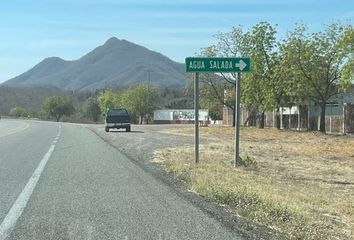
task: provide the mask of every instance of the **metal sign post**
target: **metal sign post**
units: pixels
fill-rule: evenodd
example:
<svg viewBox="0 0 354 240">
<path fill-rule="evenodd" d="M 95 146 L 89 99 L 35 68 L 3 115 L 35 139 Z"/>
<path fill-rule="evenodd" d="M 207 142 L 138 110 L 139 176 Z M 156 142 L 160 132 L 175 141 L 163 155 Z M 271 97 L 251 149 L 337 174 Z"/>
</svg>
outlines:
<svg viewBox="0 0 354 240">
<path fill-rule="evenodd" d="M 241 76 L 241 72 L 249 72 L 250 70 L 251 61 L 250 58 L 205 58 L 191 57 L 185 59 L 186 68 L 186 72 L 195 72 L 194 81 L 194 98 L 195 120 L 195 163 L 199 163 L 199 72 L 210 72 L 225 73 L 236 72 L 238 73 L 236 81 L 236 101 L 235 118 L 236 122 L 235 133 L 235 153 L 234 166 L 236 167 L 240 162 L 239 152 L 240 124 L 240 94 Z"/>
<path fill-rule="evenodd" d="M 194 78 L 194 106 L 195 132 L 195 163 L 197 164 L 199 161 L 199 74 L 200 73 L 196 72 Z"/>
<path fill-rule="evenodd" d="M 240 105 L 240 96 L 241 78 L 241 74 L 242 73 L 238 72 L 236 82 L 236 87 L 235 92 L 236 90 L 235 103 L 236 108 L 235 111 L 235 116 L 234 116 L 236 121 L 235 132 L 235 152 L 234 167 L 241 164 L 240 163 L 239 145 L 240 141 L 240 110 L 241 112 Z"/>
</svg>

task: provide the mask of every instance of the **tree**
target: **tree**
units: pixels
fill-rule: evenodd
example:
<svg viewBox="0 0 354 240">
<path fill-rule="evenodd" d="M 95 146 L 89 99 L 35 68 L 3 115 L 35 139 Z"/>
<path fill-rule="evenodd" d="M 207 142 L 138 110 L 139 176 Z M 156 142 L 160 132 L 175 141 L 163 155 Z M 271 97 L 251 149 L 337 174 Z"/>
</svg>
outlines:
<svg viewBox="0 0 354 240">
<path fill-rule="evenodd" d="M 226 74 L 220 74 L 202 73 L 199 75 L 199 79 L 202 84 L 201 89 L 206 88 L 209 95 L 204 95 L 204 98 L 207 98 L 209 102 L 213 101 L 217 101 L 223 106 L 225 106 L 231 109 L 235 116 L 235 98 L 236 76 L 234 73 Z M 237 43 L 237 41 L 243 41 L 244 34 L 243 33 L 241 27 L 237 28 L 233 28 L 231 32 L 227 33 L 221 33 L 216 36 L 218 43 L 214 45 L 202 49 L 200 56 L 205 57 L 229 57 L 233 56 L 234 57 L 242 55 L 242 51 L 241 44 Z M 235 118 L 233 118 L 233 126 L 237 125 L 236 124 Z"/>
<path fill-rule="evenodd" d="M 339 89 L 345 90 L 353 77 L 353 52 L 352 48 L 353 44 L 352 27 L 348 26 L 344 26 L 339 23 L 334 23 L 327 26 L 323 32 L 307 33 L 307 27 L 303 25 L 297 27 L 294 31 L 289 33 L 289 38 L 284 42 L 285 57 L 292 74 L 297 77 L 297 81 L 293 83 L 293 88 L 297 95 L 310 100 L 319 106 L 321 110 L 320 119 L 320 131 L 325 133 L 325 119 L 326 103 L 330 98 L 338 93 Z"/>
<path fill-rule="evenodd" d="M 350 86 L 354 81 L 354 29 L 352 26 L 348 26 L 345 32 L 343 37 L 340 42 L 341 47 L 343 48 L 343 52 L 347 55 L 347 64 L 344 65 L 342 71 L 342 77 L 346 80 L 341 82 L 341 83 L 343 87 L 339 90 L 344 91 L 350 87 Z"/>
<path fill-rule="evenodd" d="M 272 107 L 274 101 L 275 95 L 271 88 L 277 83 L 274 81 L 275 69 L 278 59 L 276 36 L 276 28 L 265 22 L 261 22 L 253 27 L 250 31 L 243 32 L 242 26 L 232 28 L 231 32 L 225 33 L 221 33 L 217 35 L 218 43 L 202 50 L 201 56 L 212 57 L 218 56 L 225 57 L 240 57 L 249 56 L 252 60 L 252 72 L 244 74 L 242 82 L 242 102 L 243 106 L 253 111 L 260 112 L 260 116 L 259 127 L 264 128 L 264 111 Z M 211 86 L 214 91 L 214 95 L 218 101 L 232 110 L 234 115 L 235 107 L 235 89 L 237 74 L 232 73 L 228 74 L 217 74 L 224 80 L 220 81 L 215 77 L 207 77 L 206 82 Z M 233 124 L 235 126 L 235 118 Z"/>
<path fill-rule="evenodd" d="M 85 102 L 83 106 L 83 112 L 86 117 L 90 119 L 94 122 L 96 123 L 100 118 L 101 113 L 101 109 L 97 100 L 95 97 L 89 97 Z"/>
<path fill-rule="evenodd" d="M 221 77 L 214 74 L 200 74 L 199 80 L 200 82 L 199 96 L 200 102 L 200 107 L 209 110 L 209 116 L 214 120 L 222 119 L 223 109 L 223 104 L 225 103 L 229 104 L 229 100 L 234 102 L 235 96 L 234 94 L 228 95 L 224 95 L 223 99 L 218 99 L 219 94 L 221 95 L 227 87 L 223 85 L 224 81 Z M 193 95 L 194 83 L 193 79 L 190 79 L 187 84 L 185 91 L 187 95 Z M 231 102 L 230 106 L 233 106 Z"/>
<path fill-rule="evenodd" d="M 188 94 L 190 93 L 182 89 L 178 89 L 164 88 L 165 89 L 160 89 L 160 103 L 159 105 L 169 109 L 183 109 L 192 108 L 193 106 L 193 96 Z"/>
<path fill-rule="evenodd" d="M 123 92 L 121 96 L 121 102 L 123 107 L 127 108 L 130 113 L 134 116 L 138 116 L 141 125 L 144 117 L 148 114 L 152 114 L 157 107 L 159 100 L 159 94 L 158 90 L 152 87 L 145 85 L 140 84 L 135 86 L 130 87 Z"/>
<path fill-rule="evenodd" d="M 60 118 L 65 115 L 65 116 L 69 116 L 74 113 L 75 110 L 71 99 L 65 96 L 51 96 L 53 97 L 48 97 L 43 104 L 43 110 L 49 115 L 47 116 L 53 117 L 55 118 L 58 123 L 60 119 Z"/>
<path fill-rule="evenodd" d="M 114 92 L 110 90 L 108 90 L 101 92 L 98 96 L 97 101 L 99 105 L 101 112 L 105 113 L 110 108 L 117 108 L 121 106 L 121 98 L 119 94 Z"/>
<path fill-rule="evenodd" d="M 247 55 L 252 59 L 252 70 L 250 73 L 244 74 L 242 82 L 242 101 L 244 106 L 248 108 L 255 109 L 259 114 L 259 127 L 264 129 L 265 122 L 265 118 L 264 114 L 266 110 L 271 109 L 276 104 L 278 95 L 281 93 L 281 87 L 284 85 L 279 85 L 279 81 L 276 77 L 275 70 L 279 60 L 277 49 L 276 32 L 276 28 L 268 23 L 266 22 L 260 22 L 253 27 L 250 32 L 246 33 L 244 38 L 246 42 L 245 44 Z M 280 89 L 280 93 L 276 91 Z"/>
<path fill-rule="evenodd" d="M 12 108 L 9 112 L 9 115 L 15 117 L 27 117 L 28 115 L 27 111 L 25 111 L 27 110 L 21 107 L 14 107 L 16 108 Z"/>
</svg>

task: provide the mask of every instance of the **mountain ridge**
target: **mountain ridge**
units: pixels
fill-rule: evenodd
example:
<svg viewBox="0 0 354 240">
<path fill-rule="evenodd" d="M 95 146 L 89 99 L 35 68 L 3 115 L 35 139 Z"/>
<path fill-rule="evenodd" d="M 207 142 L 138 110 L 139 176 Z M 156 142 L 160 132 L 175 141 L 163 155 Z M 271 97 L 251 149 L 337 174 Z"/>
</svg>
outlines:
<svg viewBox="0 0 354 240">
<path fill-rule="evenodd" d="M 181 88 L 185 86 L 187 78 L 185 71 L 184 64 L 175 62 L 169 58 L 157 52 L 123 39 L 120 40 L 114 36 L 106 41 L 103 45 L 97 47 L 77 60 L 69 61 L 63 59 L 59 57 L 50 57 L 44 59 L 32 68 L 22 74 L 3 83 L 4 85 L 15 86 L 53 86 L 65 90 L 75 90 L 92 91 L 104 88 L 120 88 L 144 82 L 159 87 L 174 87 Z"/>
</svg>

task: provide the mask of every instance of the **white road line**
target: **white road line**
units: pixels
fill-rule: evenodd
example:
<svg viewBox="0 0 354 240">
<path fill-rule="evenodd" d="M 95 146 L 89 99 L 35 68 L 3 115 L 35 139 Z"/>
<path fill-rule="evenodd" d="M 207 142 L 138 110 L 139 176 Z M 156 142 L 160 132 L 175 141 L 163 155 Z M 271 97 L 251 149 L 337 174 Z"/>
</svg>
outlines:
<svg viewBox="0 0 354 240">
<path fill-rule="evenodd" d="M 0 226 L 0 240 L 4 240 L 8 237 L 15 226 L 19 218 L 23 212 L 32 194 L 41 175 L 45 167 L 55 148 L 55 144 L 52 144 L 48 151 L 44 156 L 31 177 L 23 190 L 4 219 Z M 59 135 L 61 129 L 59 127 Z"/>
</svg>

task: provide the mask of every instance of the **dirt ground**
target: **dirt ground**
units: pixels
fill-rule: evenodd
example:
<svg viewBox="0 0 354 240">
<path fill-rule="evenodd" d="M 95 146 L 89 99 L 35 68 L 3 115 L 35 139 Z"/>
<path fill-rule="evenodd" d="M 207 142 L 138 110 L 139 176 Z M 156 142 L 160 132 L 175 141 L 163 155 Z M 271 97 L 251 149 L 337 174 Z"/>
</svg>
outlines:
<svg viewBox="0 0 354 240">
<path fill-rule="evenodd" d="M 278 204 L 287 208 L 296 213 L 304 222 L 299 224 L 312 225 L 305 230 L 310 232 L 302 236 L 309 239 L 354 239 L 354 136 L 346 135 L 327 135 L 316 132 L 303 132 L 281 131 L 273 129 L 241 128 L 241 142 L 240 147 L 242 159 L 252 159 L 252 164 L 247 167 L 232 168 L 232 161 L 234 157 L 234 128 L 228 127 L 206 127 L 201 129 L 201 137 L 208 142 L 201 147 L 201 165 L 205 162 L 209 166 L 200 167 L 198 171 L 209 175 L 209 180 L 216 176 L 215 181 L 221 186 L 222 184 L 229 185 L 232 191 L 236 191 L 233 185 L 237 184 L 247 186 L 247 191 L 250 191 L 266 201 Z M 163 161 L 168 170 L 180 175 L 187 179 L 191 179 L 185 175 L 190 171 L 193 177 L 199 173 L 192 167 L 193 157 L 193 144 L 189 148 L 170 148 L 156 152 L 156 161 Z M 191 183 L 191 189 L 207 197 L 209 193 L 206 187 L 200 187 L 209 184 L 203 183 L 195 184 L 199 178 L 192 178 Z M 193 135 L 193 128 L 165 129 L 170 134 L 189 136 Z M 285 224 L 273 224 L 269 222 L 270 227 L 278 228 L 282 231 L 287 231 L 289 226 Z M 250 219 L 263 223 L 261 218 L 253 217 Z M 183 163 L 178 165 L 177 161 Z"/>
</svg>

